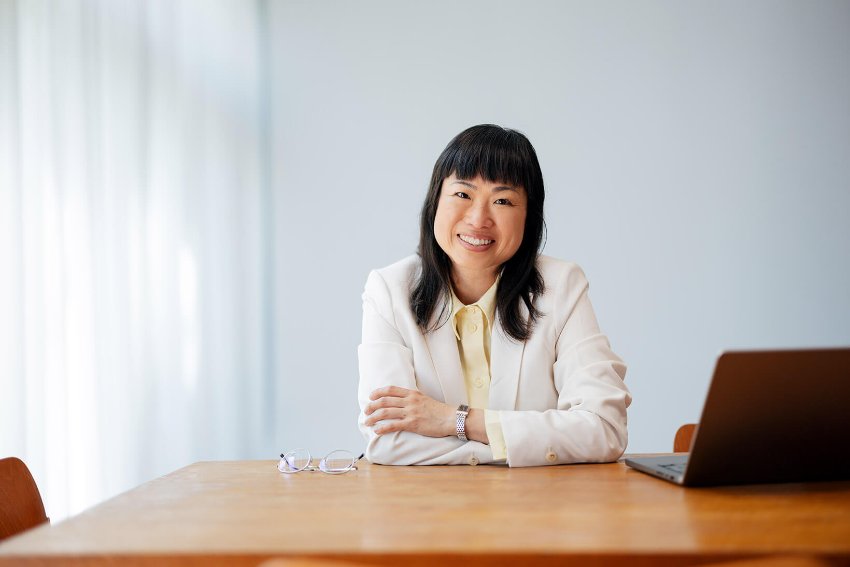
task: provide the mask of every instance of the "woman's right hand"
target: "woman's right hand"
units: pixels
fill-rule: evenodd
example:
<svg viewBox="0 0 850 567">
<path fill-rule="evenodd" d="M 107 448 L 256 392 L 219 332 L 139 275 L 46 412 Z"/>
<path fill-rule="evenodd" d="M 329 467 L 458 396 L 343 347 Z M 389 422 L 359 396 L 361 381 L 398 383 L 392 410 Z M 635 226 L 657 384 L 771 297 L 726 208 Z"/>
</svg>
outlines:
<svg viewBox="0 0 850 567">
<path fill-rule="evenodd" d="M 370 395 L 370 402 L 364 410 L 366 416 L 365 425 L 374 427 L 374 432 L 378 435 L 401 431 L 407 431 L 430 437 L 443 437 L 454 436 L 456 432 L 455 424 L 456 408 L 438 401 L 418 391 L 395 386 L 387 386 L 374 390 Z"/>
</svg>

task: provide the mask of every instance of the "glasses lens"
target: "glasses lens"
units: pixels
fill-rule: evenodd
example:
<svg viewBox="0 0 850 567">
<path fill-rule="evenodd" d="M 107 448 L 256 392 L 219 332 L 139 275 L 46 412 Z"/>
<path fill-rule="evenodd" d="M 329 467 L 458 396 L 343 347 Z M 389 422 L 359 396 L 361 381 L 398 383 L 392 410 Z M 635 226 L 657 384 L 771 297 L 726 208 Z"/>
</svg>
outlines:
<svg viewBox="0 0 850 567">
<path fill-rule="evenodd" d="M 320 461 L 319 467 L 323 472 L 331 474 L 338 474 L 346 472 L 354 468 L 355 461 L 353 453 L 343 450 L 336 450 L 329 454 Z"/>
<path fill-rule="evenodd" d="M 295 473 L 306 469 L 309 465 L 311 461 L 311 454 L 305 449 L 296 449 L 283 455 L 278 465 L 279 472 L 288 473 Z"/>
</svg>

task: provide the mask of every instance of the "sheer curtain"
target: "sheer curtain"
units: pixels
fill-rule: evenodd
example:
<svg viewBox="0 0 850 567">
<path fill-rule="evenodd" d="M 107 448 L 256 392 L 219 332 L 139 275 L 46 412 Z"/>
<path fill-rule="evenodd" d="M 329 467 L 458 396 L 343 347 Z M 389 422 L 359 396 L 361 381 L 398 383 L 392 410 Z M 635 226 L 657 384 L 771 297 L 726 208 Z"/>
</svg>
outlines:
<svg viewBox="0 0 850 567">
<path fill-rule="evenodd" d="M 270 196 L 268 189 L 262 5 L 238 0 L 90 1 L 2 0 L 0 4 L 0 395 L 0 456 L 17 455 L 28 463 L 42 492 L 49 516 L 56 520 L 151 478 L 198 460 L 270 457 L 274 388 L 270 343 L 273 337 Z"/>
</svg>

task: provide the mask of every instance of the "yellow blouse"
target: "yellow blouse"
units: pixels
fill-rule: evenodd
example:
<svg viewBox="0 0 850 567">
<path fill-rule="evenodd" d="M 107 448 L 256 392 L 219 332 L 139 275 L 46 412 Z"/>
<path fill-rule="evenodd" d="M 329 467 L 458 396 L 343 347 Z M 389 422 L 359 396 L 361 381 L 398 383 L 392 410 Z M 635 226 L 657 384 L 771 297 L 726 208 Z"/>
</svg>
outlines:
<svg viewBox="0 0 850 567">
<path fill-rule="evenodd" d="M 485 410 L 485 426 L 494 460 L 506 459 L 506 448 L 499 411 L 487 409 L 489 404 L 489 390 L 491 378 L 490 367 L 490 352 L 492 325 L 494 320 L 496 303 L 497 280 L 479 300 L 469 305 L 464 305 L 452 290 L 452 317 L 468 399 L 469 407 Z"/>
</svg>

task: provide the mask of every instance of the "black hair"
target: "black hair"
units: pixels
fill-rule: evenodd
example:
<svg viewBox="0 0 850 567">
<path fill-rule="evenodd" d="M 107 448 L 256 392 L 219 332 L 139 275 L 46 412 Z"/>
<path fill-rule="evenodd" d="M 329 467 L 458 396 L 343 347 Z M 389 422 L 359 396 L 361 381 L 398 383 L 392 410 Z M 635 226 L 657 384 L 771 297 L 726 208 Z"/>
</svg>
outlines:
<svg viewBox="0 0 850 567">
<path fill-rule="evenodd" d="M 501 266 L 501 275 L 496 294 L 496 307 L 504 329 L 508 336 L 518 341 L 527 341 L 540 314 L 533 304 L 533 296 L 544 291 L 544 282 L 537 268 L 536 261 L 544 238 L 545 226 L 543 211 L 545 193 L 542 173 L 536 153 L 530 141 L 520 132 L 495 125 L 486 124 L 471 127 L 457 135 L 446 147 L 436 161 L 428 190 L 420 215 L 420 237 L 418 251 L 421 261 L 421 268 L 410 292 L 410 305 L 419 326 L 424 332 L 430 332 L 444 324 L 450 311 L 451 261 L 436 241 L 434 230 L 435 218 L 444 180 L 453 174 L 460 179 L 472 179 L 478 176 L 489 182 L 507 184 L 523 188 L 527 196 L 527 212 L 522 242 L 516 253 Z M 525 304 L 529 312 L 528 321 L 521 316 L 521 303 Z M 439 316 L 432 325 L 431 318 L 440 303 Z"/>
</svg>

